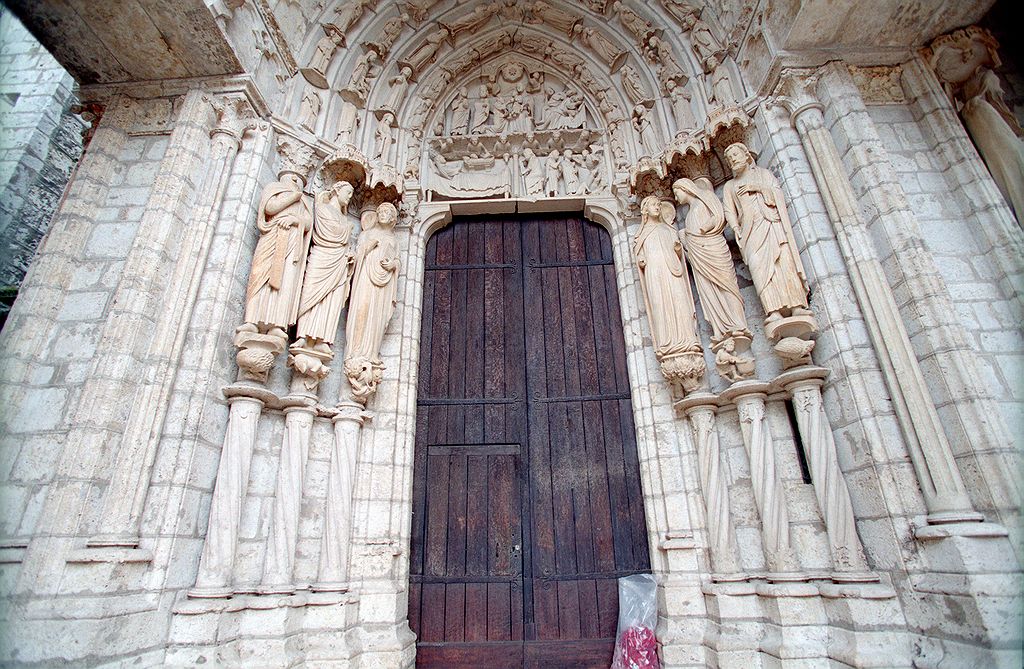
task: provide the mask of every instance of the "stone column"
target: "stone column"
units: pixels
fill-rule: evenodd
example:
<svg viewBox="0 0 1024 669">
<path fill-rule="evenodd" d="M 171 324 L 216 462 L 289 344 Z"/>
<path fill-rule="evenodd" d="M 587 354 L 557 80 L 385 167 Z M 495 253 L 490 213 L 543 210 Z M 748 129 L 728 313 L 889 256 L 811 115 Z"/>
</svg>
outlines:
<svg viewBox="0 0 1024 669">
<path fill-rule="evenodd" d="M 196 585 L 188 594 L 194 598 L 221 598 L 233 595 L 232 578 L 242 504 L 246 494 L 253 449 L 260 417 L 265 404 L 274 398 L 271 392 L 251 386 L 235 385 L 224 388 L 230 406 L 228 422 L 210 509 L 208 529 L 200 561 Z"/>
<path fill-rule="evenodd" d="M 332 420 L 335 434 L 334 447 L 331 456 L 318 577 L 317 583 L 312 586 L 315 591 L 348 591 L 349 563 L 352 523 L 352 495 L 354 488 L 354 476 L 358 455 L 361 426 L 370 415 L 363 411 L 362 405 L 350 400 L 343 400 L 338 407 L 338 412 Z"/>
<path fill-rule="evenodd" d="M 280 456 L 273 511 L 267 544 L 262 581 L 258 591 L 265 594 L 284 594 L 294 592 L 293 571 L 303 490 L 303 483 L 315 410 L 316 397 L 301 396 L 283 399 L 289 405 L 285 407 L 285 431 Z"/>
<path fill-rule="evenodd" d="M 802 580 L 795 572 L 801 571 L 791 547 L 789 521 L 784 489 L 776 467 L 773 439 L 765 416 L 768 383 L 753 380 L 737 382 L 721 393 L 721 399 L 735 403 L 745 447 L 749 458 L 753 494 L 761 517 L 763 547 L 771 580 Z"/>
<path fill-rule="evenodd" d="M 844 581 L 872 581 L 877 579 L 866 573 L 868 568 L 857 532 L 855 518 L 845 478 L 839 466 L 833 433 L 822 404 L 821 387 L 829 372 L 821 367 L 804 366 L 784 373 L 776 380 L 792 397 L 799 430 L 819 506 L 826 526 L 835 573 L 833 579 Z"/>
<path fill-rule="evenodd" d="M 789 72 L 780 85 L 784 94 L 776 99 L 791 113 L 791 120 L 799 135 L 830 218 L 875 350 L 903 432 L 928 512 L 928 523 L 935 524 L 982 520 L 982 516 L 974 511 L 952 452 L 883 270 L 860 214 L 856 197 L 832 137 L 824 126 L 823 107 L 811 91 L 816 79 Z"/>
<path fill-rule="evenodd" d="M 676 405 L 685 412 L 691 424 L 697 451 L 699 475 L 705 503 L 709 548 L 712 566 L 716 573 L 715 580 L 734 580 L 738 577 L 742 578 L 734 544 L 729 505 L 728 488 L 722 469 L 719 444 L 719 438 L 716 422 L 717 397 L 709 393 L 693 393 Z"/>
<path fill-rule="evenodd" d="M 144 377 L 133 402 L 98 524 L 98 534 L 88 542 L 89 546 L 138 546 L 141 517 L 149 487 L 150 475 L 187 333 L 224 195 L 244 133 L 254 127 L 255 121 L 250 105 L 242 98 L 219 98 L 196 110 L 197 115 L 216 113 L 217 122 L 209 133 L 211 140 L 210 154 L 189 226 L 184 230 L 177 261 L 164 291 L 166 308 L 161 309 L 145 359 L 154 363 L 153 372 Z"/>
</svg>

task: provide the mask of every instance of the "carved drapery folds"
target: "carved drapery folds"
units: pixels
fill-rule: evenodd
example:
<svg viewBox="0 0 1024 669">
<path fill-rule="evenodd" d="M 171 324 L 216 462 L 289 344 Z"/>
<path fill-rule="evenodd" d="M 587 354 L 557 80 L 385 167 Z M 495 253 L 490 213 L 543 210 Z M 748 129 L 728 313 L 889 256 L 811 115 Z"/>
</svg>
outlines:
<svg viewBox="0 0 1024 669">
<path fill-rule="evenodd" d="M 648 196 L 641 203 L 642 224 L 633 241 L 633 253 L 638 268 L 655 351 L 664 376 L 680 395 L 696 390 L 703 381 L 705 366 L 702 347 L 696 333 L 696 316 L 689 278 L 680 241 L 675 226 L 675 206 L 655 196 Z"/>
<path fill-rule="evenodd" d="M 994 70 L 1000 66 L 997 41 L 988 31 L 977 26 L 971 26 L 939 37 L 930 44 L 925 54 L 930 64 L 959 112 L 965 127 L 982 157 L 999 189 L 1019 220 L 1024 216 L 1024 142 L 1021 138 L 1024 133 L 1016 117 L 1005 101 L 1001 84 Z"/>
</svg>

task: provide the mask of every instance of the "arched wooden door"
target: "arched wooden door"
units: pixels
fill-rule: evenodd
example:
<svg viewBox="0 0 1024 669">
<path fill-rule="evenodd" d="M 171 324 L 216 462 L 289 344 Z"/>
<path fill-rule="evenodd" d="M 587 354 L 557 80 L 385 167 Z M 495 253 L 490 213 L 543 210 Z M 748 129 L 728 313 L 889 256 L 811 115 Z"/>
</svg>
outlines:
<svg viewBox="0 0 1024 669">
<path fill-rule="evenodd" d="M 489 217 L 458 221 L 431 238 L 427 248 L 419 377 L 409 618 L 417 639 L 418 667 L 608 667 L 618 618 L 617 577 L 649 570 L 649 556 L 622 331 L 609 236 L 601 227 L 579 218 Z"/>
</svg>

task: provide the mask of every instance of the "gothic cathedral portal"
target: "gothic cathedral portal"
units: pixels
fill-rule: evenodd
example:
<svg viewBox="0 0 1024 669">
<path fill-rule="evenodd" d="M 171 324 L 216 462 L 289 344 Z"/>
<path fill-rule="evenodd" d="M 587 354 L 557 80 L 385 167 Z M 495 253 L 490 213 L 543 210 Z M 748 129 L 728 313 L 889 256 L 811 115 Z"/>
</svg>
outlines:
<svg viewBox="0 0 1024 669">
<path fill-rule="evenodd" d="M 578 218 L 487 218 L 461 220 L 433 236 L 427 247 L 416 439 L 412 557 L 409 618 L 418 638 L 417 665 L 432 667 L 606 667 L 610 664 L 617 619 L 617 577 L 651 569 L 619 306 L 608 234 L 597 225 Z"/>
</svg>

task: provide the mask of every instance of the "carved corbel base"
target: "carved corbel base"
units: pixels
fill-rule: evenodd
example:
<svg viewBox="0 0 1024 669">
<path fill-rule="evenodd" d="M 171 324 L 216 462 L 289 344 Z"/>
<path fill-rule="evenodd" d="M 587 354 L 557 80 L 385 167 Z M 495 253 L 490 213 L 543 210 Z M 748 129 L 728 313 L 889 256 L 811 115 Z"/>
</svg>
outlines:
<svg viewBox="0 0 1024 669">
<path fill-rule="evenodd" d="M 291 390 L 296 394 L 316 394 L 319 383 L 329 375 L 330 371 L 329 363 L 333 360 L 334 354 L 329 344 L 322 342 L 311 346 L 305 338 L 301 338 L 290 347 L 287 363 L 294 371 Z"/>
<path fill-rule="evenodd" d="M 712 342 L 712 350 L 715 354 L 715 361 L 716 369 L 721 377 L 731 382 L 735 382 L 752 377 L 755 372 L 755 359 L 742 355 L 749 350 L 751 342 L 751 336 L 749 332 L 737 332 Z"/>
<path fill-rule="evenodd" d="M 276 357 L 285 347 L 287 339 L 277 334 L 262 334 L 245 328 L 253 326 L 241 326 L 236 332 L 234 343 L 239 350 L 236 356 L 236 361 L 239 367 L 239 381 L 251 381 L 261 384 L 266 384 L 268 374 L 274 364 Z"/>
<path fill-rule="evenodd" d="M 382 379 L 384 366 L 378 362 L 360 356 L 345 359 L 344 370 L 348 379 L 355 400 L 364 405 L 375 392 Z"/>
<path fill-rule="evenodd" d="M 799 314 L 788 316 L 765 322 L 765 334 L 774 344 L 774 349 L 781 359 L 786 369 L 811 363 L 811 354 L 816 343 L 809 338 L 819 330 L 814 315 Z"/>
<path fill-rule="evenodd" d="M 401 174 L 395 167 L 388 165 L 375 165 L 370 172 L 367 191 L 364 192 L 364 205 L 374 205 L 384 202 L 398 203 L 402 198 L 405 189 L 404 180 Z"/>
<path fill-rule="evenodd" d="M 663 357 L 660 360 L 662 373 L 677 395 L 682 397 L 691 392 L 698 390 L 703 384 L 706 371 L 706 366 L 702 351 L 690 351 Z"/>
<path fill-rule="evenodd" d="M 307 67 L 299 70 L 305 79 L 312 85 L 320 89 L 325 90 L 330 88 L 329 82 L 328 82 L 324 73 L 317 69 Z"/>
</svg>

